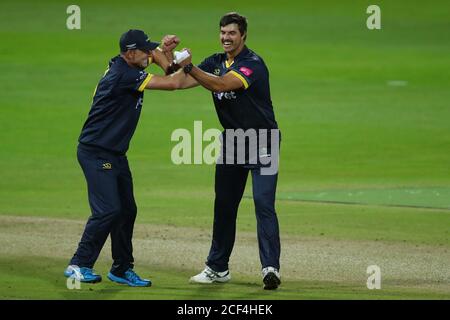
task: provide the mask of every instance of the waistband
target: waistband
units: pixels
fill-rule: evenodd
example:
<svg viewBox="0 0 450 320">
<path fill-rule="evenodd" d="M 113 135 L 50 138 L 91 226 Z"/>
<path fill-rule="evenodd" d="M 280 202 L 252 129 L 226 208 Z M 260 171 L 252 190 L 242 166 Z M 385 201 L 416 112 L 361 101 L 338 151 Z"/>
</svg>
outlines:
<svg viewBox="0 0 450 320">
<path fill-rule="evenodd" d="M 116 156 L 123 156 L 126 154 L 118 152 L 106 149 L 98 146 L 90 145 L 79 142 L 78 147 L 80 149 L 87 152 L 98 153 L 107 153 Z"/>
</svg>

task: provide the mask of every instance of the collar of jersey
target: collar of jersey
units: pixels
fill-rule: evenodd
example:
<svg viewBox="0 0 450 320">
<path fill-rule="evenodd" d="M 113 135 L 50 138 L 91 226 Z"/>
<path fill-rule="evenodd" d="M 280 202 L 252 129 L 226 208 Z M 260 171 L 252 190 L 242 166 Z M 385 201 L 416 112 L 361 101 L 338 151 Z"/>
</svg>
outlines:
<svg viewBox="0 0 450 320">
<path fill-rule="evenodd" d="M 231 63 L 228 63 L 227 56 L 225 52 L 224 54 L 225 60 L 225 64 L 226 68 L 228 68 L 232 66 L 236 61 L 240 60 L 240 59 L 248 54 L 249 50 L 247 47 L 248 46 L 244 46 L 242 50 L 234 59 Z"/>
</svg>

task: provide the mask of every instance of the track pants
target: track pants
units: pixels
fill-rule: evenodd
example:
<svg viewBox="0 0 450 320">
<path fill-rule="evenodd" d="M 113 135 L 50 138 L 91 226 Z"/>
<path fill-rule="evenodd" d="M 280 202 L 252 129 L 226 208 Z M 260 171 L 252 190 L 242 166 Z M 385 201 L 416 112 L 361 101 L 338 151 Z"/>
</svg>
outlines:
<svg viewBox="0 0 450 320">
<path fill-rule="evenodd" d="M 127 269 L 133 267 L 134 259 L 132 254 L 133 250 L 132 241 L 133 231 L 137 210 L 133 192 L 133 182 L 126 155 L 117 155 L 90 147 L 79 146 L 77 154 L 79 163 L 84 173 L 87 183 L 89 203 L 92 213 L 88 220 L 77 249 L 70 263 L 82 267 L 93 267 L 108 236 L 111 236 L 112 255 L 113 261 L 111 272 L 118 276 L 122 276 Z"/>
<path fill-rule="evenodd" d="M 236 230 L 236 222 L 238 207 L 244 192 L 249 171 L 251 171 L 253 187 L 253 194 L 257 223 L 257 230 L 260 259 L 262 267 L 272 266 L 279 269 L 280 247 L 279 228 L 277 216 L 275 210 L 275 197 L 278 174 L 272 175 L 261 175 L 259 168 L 251 169 L 241 166 L 233 165 L 217 164 L 215 175 L 215 192 L 214 215 L 213 236 L 212 243 L 206 265 L 218 272 L 222 272 L 228 269 L 228 262 L 234 245 Z"/>
</svg>

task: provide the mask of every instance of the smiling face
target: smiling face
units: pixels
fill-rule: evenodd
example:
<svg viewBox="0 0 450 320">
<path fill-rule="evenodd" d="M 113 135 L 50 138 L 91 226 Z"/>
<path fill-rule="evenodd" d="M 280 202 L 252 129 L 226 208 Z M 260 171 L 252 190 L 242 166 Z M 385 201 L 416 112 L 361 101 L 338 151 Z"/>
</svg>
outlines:
<svg viewBox="0 0 450 320">
<path fill-rule="evenodd" d="M 241 34 L 239 28 L 238 24 L 232 23 L 227 25 L 220 28 L 220 39 L 223 48 L 226 53 L 232 55 L 241 51 L 245 44 L 245 34 Z"/>
</svg>

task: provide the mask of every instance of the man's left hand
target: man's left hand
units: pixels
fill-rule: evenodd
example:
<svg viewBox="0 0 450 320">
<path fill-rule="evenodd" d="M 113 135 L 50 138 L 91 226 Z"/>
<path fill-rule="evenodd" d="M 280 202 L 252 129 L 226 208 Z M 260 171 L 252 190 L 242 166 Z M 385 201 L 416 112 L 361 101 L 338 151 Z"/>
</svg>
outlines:
<svg viewBox="0 0 450 320">
<path fill-rule="evenodd" d="M 165 35 L 161 41 L 162 44 L 161 49 L 166 52 L 170 52 L 173 51 L 180 42 L 180 39 L 175 35 Z"/>
</svg>

